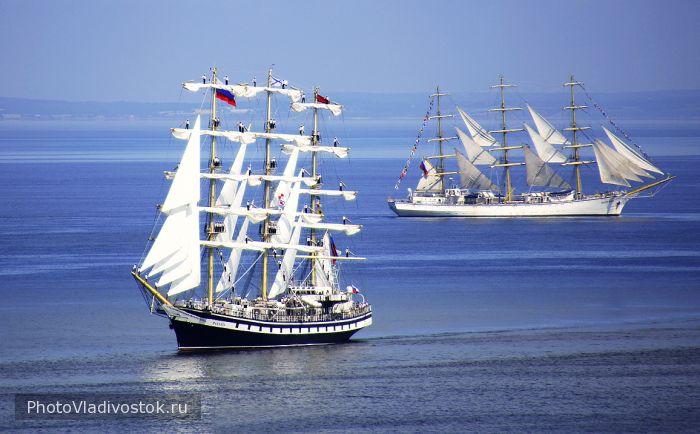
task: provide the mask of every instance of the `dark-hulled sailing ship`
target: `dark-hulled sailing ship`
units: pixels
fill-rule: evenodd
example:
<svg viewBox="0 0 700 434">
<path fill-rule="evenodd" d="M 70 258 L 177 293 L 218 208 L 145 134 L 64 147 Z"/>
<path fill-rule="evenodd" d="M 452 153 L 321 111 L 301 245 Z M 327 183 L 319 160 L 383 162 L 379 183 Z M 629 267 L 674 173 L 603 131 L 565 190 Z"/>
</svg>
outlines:
<svg viewBox="0 0 700 434">
<path fill-rule="evenodd" d="M 353 334 L 372 324 L 372 308 L 354 284 L 342 288 L 339 272 L 341 262 L 365 259 L 349 254 L 339 254 L 331 233 L 352 235 L 360 231 L 361 226 L 349 223 L 344 216 L 342 223 L 328 223 L 322 207 L 322 198 L 354 200 L 357 192 L 343 189 L 323 190 L 318 155 L 324 153 L 340 158 L 347 157 L 349 149 L 334 141 L 333 146 L 322 146 L 318 127 L 319 111 L 325 110 L 336 116 L 342 113 L 342 106 L 321 95 L 314 89 L 312 102 L 306 103 L 303 91 L 273 78 L 270 68 L 266 86 L 221 82 L 214 67 L 211 79 L 183 84 L 184 89 L 193 92 L 205 91 L 211 102 L 209 128 L 202 129 L 199 115 L 191 128 L 173 128 L 172 135 L 188 142 L 176 171 L 165 173 L 171 184 L 166 200 L 158 207 L 164 219 L 145 256 L 132 272 L 153 312 L 168 317 L 180 350 L 197 350 L 327 344 L 348 341 Z M 264 95 L 267 101 L 264 131 L 251 131 L 240 123 L 237 131 L 223 130 L 217 111 L 217 99 L 235 105 L 235 98 L 253 98 Z M 311 135 L 278 133 L 271 106 L 273 94 L 289 98 L 291 111 L 313 110 L 313 130 Z M 260 140 L 265 142 L 263 169 L 257 172 L 249 165 L 244 169 L 248 147 Z M 237 151 L 229 168 L 223 166 L 216 140 L 237 144 Z M 273 142 L 280 142 L 281 151 L 289 156 L 281 174 L 277 173 L 278 165 L 272 154 Z M 209 155 L 206 167 L 201 169 L 201 145 L 207 146 Z M 298 166 L 303 156 L 309 156 L 310 170 Z M 257 186 L 260 207 L 248 191 Z"/>
</svg>

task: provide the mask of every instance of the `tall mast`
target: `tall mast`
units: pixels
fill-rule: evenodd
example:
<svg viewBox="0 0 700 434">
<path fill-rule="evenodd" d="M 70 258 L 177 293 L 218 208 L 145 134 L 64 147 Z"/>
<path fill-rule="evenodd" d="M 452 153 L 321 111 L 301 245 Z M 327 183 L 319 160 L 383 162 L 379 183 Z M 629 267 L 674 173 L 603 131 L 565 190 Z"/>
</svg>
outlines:
<svg viewBox="0 0 700 434">
<path fill-rule="evenodd" d="M 437 110 L 435 116 L 431 116 L 427 119 L 437 119 L 437 135 L 434 139 L 429 139 L 428 142 L 438 142 L 438 155 L 437 157 L 439 161 L 438 166 L 438 175 L 442 177 L 441 188 L 442 193 L 444 193 L 445 187 L 444 176 L 447 174 L 444 170 L 444 163 L 443 142 L 457 137 L 443 137 L 442 126 L 442 119 L 452 117 L 452 115 L 442 115 L 441 110 L 440 97 L 450 95 L 446 93 L 440 93 L 438 85 L 436 88 L 436 93 L 431 95 L 431 97 L 437 97 Z"/>
<path fill-rule="evenodd" d="M 516 87 L 515 85 L 504 83 L 504 79 L 501 74 L 499 84 L 491 86 L 491 88 L 500 88 L 501 107 L 489 109 L 490 112 L 497 111 L 501 111 L 502 129 L 490 131 L 490 133 L 502 133 L 502 147 L 492 150 L 499 150 L 503 151 L 503 159 L 501 164 L 493 165 L 499 167 L 504 167 L 505 175 L 506 195 L 504 201 L 508 202 L 512 201 L 512 188 L 510 172 L 510 167 L 522 165 L 524 163 L 510 163 L 508 159 L 508 151 L 510 150 L 523 148 L 522 146 L 508 147 L 507 144 L 507 133 L 523 131 L 523 129 L 507 129 L 506 112 L 520 110 L 523 108 L 515 107 L 506 107 L 504 92 L 505 88 Z"/>
<path fill-rule="evenodd" d="M 576 82 L 573 75 L 570 76 L 570 81 L 563 84 L 570 87 L 570 106 L 564 108 L 571 110 L 572 118 L 571 127 L 563 129 L 566 131 L 572 131 L 572 141 L 571 146 L 565 146 L 573 149 L 573 162 L 568 164 L 574 165 L 576 181 L 576 197 L 580 197 L 582 194 L 582 185 L 580 173 L 580 168 L 582 164 L 588 164 L 591 162 L 584 161 L 580 161 L 580 148 L 584 147 L 589 145 L 579 145 L 577 135 L 578 131 L 590 129 L 590 127 L 581 127 L 577 126 L 576 115 L 576 110 L 588 108 L 584 105 L 577 106 L 575 103 L 575 96 L 574 87 L 584 85 L 580 82 Z"/>
<path fill-rule="evenodd" d="M 262 251 L 262 268 L 261 295 L 263 300 L 267 300 L 268 263 L 269 261 L 267 248 Z M 265 170 L 265 175 L 270 175 L 272 170 L 271 165 L 271 140 L 266 137 Z M 267 94 L 267 112 L 265 126 L 265 133 L 271 133 L 271 93 L 268 89 Z M 264 189 L 263 206 L 265 210 L 269 207 L 270 181 L 264 180 Z M 269 235 L 269 230 L 268 219 L 263 220 L 262 235 L 262 241 L 268 241 Z M 267 86 L 269 89 L 272 85 L 272 68 L 268 69 Z"/>
<path fill-rule="evenodd" d="M 313 108 L 313 123 L 312 142 L 312 146 L 317 146 L 319 137 L 318 132 L 318 108 Z M 312 157 L 312 179 L 316 179 L 317 173 L 317 152 L 311 152 Z M 311 210 L 314 214 L 319 211 L 316 206 L 318 202 L 320 206 L 320 196 L 316 196 L 317 199 L 314 199 L 314 195 L 310 195 L 311 205 Z M 315 263 L 314 254 L 312 254 L 311 265 L 311 271 L 312 285 L 316 283 Z M 316 245 L 316 232 L 312 227 L 310 230 L 310 238 L 313 245 Z M 319 92 L 319 88 L 315 86 L 313 94 L 313 101 L 315 104 Z M 312 187 L 313 189 L 320 188 L 317 184 Z"/>
<path fill-rule="evenodd" d="M 209 306 L 213 304 L 213 291 L 214 269 L 214 247 L 208 248 L 208 283 L 207 290 Z M 211 137 L 211 144 L 209 166 L 209 172 L 214 173 L 217 166 L 215 163 L 216 153 L 216 138 L 213 134 Z M 210 130 L 215 131 L 217 127 L 215 122 L 216 116 L 216 88 L 212 88 L 211 116 L 210 123 Z M 207 240 L 211 241 L 215 236 L 214 221 L 213 214 L 208 213 L 207 222 Z M 210 179 L 208 207 L 213 207 L 215 202 L 215 196 L 216 188 L 215 179 Z M 212 67 L 212 74 L 211 83 L 215 84 L 217 80 L 217 72 L 216 67 Z"/>
</svg>

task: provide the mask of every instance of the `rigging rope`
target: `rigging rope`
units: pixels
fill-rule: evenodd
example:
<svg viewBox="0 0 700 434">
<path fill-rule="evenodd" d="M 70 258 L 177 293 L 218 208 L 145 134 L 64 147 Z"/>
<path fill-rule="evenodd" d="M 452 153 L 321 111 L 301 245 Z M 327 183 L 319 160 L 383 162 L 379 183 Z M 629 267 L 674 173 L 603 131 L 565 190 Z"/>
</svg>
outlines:
<svg viewBox="0 0 700 434">
<path fill-rule="evenodd" d="M 590 102 L 604 117 L 617 132 L 625 137 L 625 139 L 641 152 L 645 159 L 652 161 L 650 157 L 646 154 L 642 148 L 634 142 L 630 136 L 610 118 L 602 107 L 597 103 L 596 103 L 583 85 L 584 84 L 579 84 L 579 85 Z"/>
<path fill-rule="evenodd" d="M 423 121 L 414 144 L 410 152 L 409 156 L 399 177 L 395 185 L 395 190 L 398 190 L 401 182 L 407 174 L 408 169 L 415 154 L 417 150 L 417 147 L 420 141 L 431 112 L 435 98 L 430 96 L 430 101 L 428 109 L 423 119 Z"/>
</svg>

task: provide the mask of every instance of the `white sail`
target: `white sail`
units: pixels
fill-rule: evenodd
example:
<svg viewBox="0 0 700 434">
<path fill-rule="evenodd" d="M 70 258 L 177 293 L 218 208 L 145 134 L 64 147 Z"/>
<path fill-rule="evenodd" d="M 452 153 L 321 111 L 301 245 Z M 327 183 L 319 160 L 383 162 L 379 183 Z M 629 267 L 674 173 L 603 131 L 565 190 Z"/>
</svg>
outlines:
<svg viewBox="0 0 700 434">
<path fill-rule="evenodd" d="M 523 150 L 525 158 L 528 185 L 533 186 L 537 186 L 568 189 L 572 187 L 565 181 L 550 167 L 539 157 L 528 148 L 526 146 Z"/>
<path fill-rule="evenodd" d="M 313 260 L 317 286 L 322 287 L 333 288 L 336 284 L 336 276 L 334 272 L 332 259 L 328 259 L 332 257 L 331 246 L 331 239 L 329 234 L 327 231 L 322 238 L 322 243 L 323 251 L 321 252 L 320 259 Z"/>
<path fill-rule="evenodd" d="M 199 180 L 200 154 L 200 137 L 199 133 L 200 119 L 198 115 L 192 131 L 197 133 L 191 134 L 180 162 L 167 196 L 161 208 L 162 212 L 167 214 L 171 211 L 184 205 L 198 202 L 199 198 Z M 193 178 L 197 178 L 196 183 Z"/>
<path fill-rule="evenodd" d="M 300 183 L 297 182 L 292 184 L 289 194 L 285 197 L 279 199 L 279 206 L 283 206 L 283 211 L 279 219 L 277 220 L 275 233 L 272 235 L 271 239 L 273 242 L 288 243 L 292 234 L 293 224 L 296 218 L 298 207 L 300 191 Z"/>
<path fill-rule="evenodd" d="M 350 148 L 344 147 L 317 146 L 307 145 L 281 144 L 282 150 L 285 154 L 291 154 L 295 148 L 302 152 L 322 152 L 333 153 L 336 157 L 343 158 L 347 158 Z"/>
<path fill-rule="evenodd" d="M 630 168 L 628 160 L 619 154 L 600 140 L 596 139 L 593 144 L 593 148 L 596 158 L 602 183 L 620 185 L 630 187 L 628 180 L 641 181 Z"/>
<path fill-rule="evenodd" d="M 475 166 L 459 151 L 455 148 L 455 152 L 457 160 L 462 188 L 476 190 L 488 190 L 497 191 L 500 189 L 494 184 Z"/>
<path fill-rule="evenodd" d="M 217 283 L 215 290 L 216 293 L 231 289 L 236 279 L 238 268 L 242 254 L 243 249 L 231 249 L 229 257 L 223 267 L 222 275 Z M 244 219 L 235 242 L 240 243 L 244 243 L 248 235 L 249 219 Z"/>
<path fill-rule="evenodd" d="M 286 249 L 283 257 L 279 264 L 279 268 L 276 275 L 273 283 L 267 296 L 272 299 L 282 294 L 289 284 L 293 277 L 293 268 L 298 248 L 289 248 Z M 299 244 L 299 240 L 301 235 L 301 226 L 297 224 L 294 228 L 289 241 L 292 244 Z"/>
<path fill-rule="evenodd" d="M 568 160 L 566 156 L 556 149 L 545 139 L 539 133 L 535 131 L 528 125 L 524 123 L 524 126 L 528 133 L 533 143 L 536 152 L 540 159 L 548 163 L 563 163 Z"/>
<path fill-rule="evenodd" d="M 290 194 L 293 181 L 288 179 L 294 177 L 298 160 L 299 152 L 298 147 L 291 150 L 290 155 L 282 175 L 286 179 L 280 180 L 276 187 L 273 195 L 271 199 L 271 207 L 284 207 L 284 204 L 287 200 Z M 308 177 L 309 180 L 314 178 Z"/>
<path fill-rule="evenodd" d="M 351 224 L 329 223 L 314 223 L 298 222 L 297 224 L 304 228 L 318 229 L 322 230 L 331 231 L 335 231 L 344 232 L 345 234 L 350 236 L 359 233 L 363 225 Z"/>
<path fill-rule="evenodd" d="M 533 109 L 531 106 L 527 105 L 529 111 L 537 129 L 541 137 L 550 144 L 559 145 L 569 145 L 570 143 L 553 125 Z M 545 158 L 540 153 L 540 157 L 545 161 L 550 161 Z"/>
<path fill-rule="evenodd" d="M 470 134 L 475 142 L 480 146 L 484 147 L 499 146 L 499 142 L 486 130 L 482 127 L 471 117 L 459 107 L 456 107 Z"/>
<path fill-rule="evenodd" d="M 425 168 L 423 176 L 422 175 L 415 190 L 422 192 L 429 192 L 442 191 L 442 177 L 438 175 L 436 170 L 428 160 L 423 160 L 422 166 Z"/>
<path fill-rule="evenodd" d="M 291 183 L 296 182 L 300 182 L 310 187 L 318 184 L 318 178 L 314 178 L 307 176 L 298 176 L 272 175 L 245 174 L 233 175 L 229 174 L 207 173 L 201 173 L 200 178 L 222 180 L 245 181 L 252 186 L 259 186 L 264 181 L 276 182 L 277 181 Z"/>
<path fill-rule="evenodd" d="M 310 189 L 301 189 L 300 192 L 302 194 L 308 194 L 314 196 L 332 196 L 343 197 L 347 201 L 356 199 L 357 191 L 342 190 L 332 190 Z"/>
<path fill-rule="evenodd" d="M 458 136 L 464 147 L 467 156 L 472 164 L 477 165 L 493 165 L 498 161 L 494 156 L 477 144 L 473 139 L 465 134 L 462 130 L 457 127 L 455 127 Z"/>
<path fill-rule="evenodd" d="M 301 98 L 301 91 L 296 89 L 269 87 L 261 87 L 245 85 L 226 85 L 222 83 L 205 83 L 187 82 L 182 84 L 187 91 L 196 92 L 205 88 L 211 88 L 227 90 L 238 97 L 251 98 L 256 96 L 262 92 L 270 92 L 284 95 L 290 98 L 291 102 L 298 102 Z"/>
<path fill-rule="evenodd" d="M 167 216 L 155 240 L 141 266 L 141 271 L 152 269 L 149 277 L 162 274 L 156 285 L 159 286 L 170 284 L 168 295 L 174 295 L 198 286 L 201 278 L 199 238 L 199 213 L 197 209 L 197 203 L 199 199 L 199 188 L 200 140 L 199 136 L 200 118 L 197 116 L 192 134 L 188 142 L 169 191 L 161 210 Z"/>
<path fill-rule="evenodd" d="M 298 145 L 311 145 L 311 137 L 306 135 L 288 134 L 277 133 L 255 132 L 254 131 L 244 132 L 221 130 L 204 130 L 199 133 L 206 136 L 222 137 L 234 142 L 250 144 L 255 142 L 258 139 L 267 139 L 284 141 L 289 142 L 293 142 Z M 183 140 L 188 140 L 193 130 L 180 128 L 171 128 L 172 137 Z"/>
<path fill-rule="evenodd" d="M 318 246 L 311 246 L 287 243 L 252 241 L 244 242 L 230 242 L 210 241 L 200 240 L 199 245 L 206 247 L 247 250 L 248 251 L 263 251 L 266 249 L 281 249 L 279 250 L 294 249 L 302 252 L 311 253 L 318 253 L 323 249 Z"/>
<path fill-rule="evenodd" d="M 230 178 L 226 179 L 215 202 L 216 205 L 232 205 L 233 201 L 234 201 L 240 180 L 235 179 L 236 176 L 240 176 L 247 147 L 247 144 L 241 144 L 235 158 L 229 171 Z"/>
<path fill-rule="evenodd" d="M 625 157 L 643 170 L 655 172 L 659 174 L 665 173 L 655 166 L 646 159 L 609 130 L 603 126 L 603 129 L 613 145 L 616 151 Z M 654 177 L 648 174 L 641 174 L 639 175 L 651 178 Z"/>
<path fill-rule="evenodd" d="M 328 110 L 335 116 L 339 116 L 342 112 L 342 105 L 336 104 L 307 103 L 295 102 L 291 106 L 292 110 L 296 112 L 304 111 L 310 108 L 323 109 Z"/>
</svg>

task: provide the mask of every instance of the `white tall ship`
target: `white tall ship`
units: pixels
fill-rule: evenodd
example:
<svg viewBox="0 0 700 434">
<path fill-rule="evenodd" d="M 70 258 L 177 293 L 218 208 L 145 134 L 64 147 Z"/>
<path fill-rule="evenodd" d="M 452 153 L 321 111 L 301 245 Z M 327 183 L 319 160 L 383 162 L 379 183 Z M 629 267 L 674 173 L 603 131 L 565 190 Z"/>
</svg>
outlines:
<svg viewBox="0 0 700 434">
<path fill-rule="evenodd" d="M 185 90 L 193 92 L 204 91 L 211 108 L 208 128 L 203 128 L 198 115 L 192 127 L 171 129 L 173 136 L 187 143 L 177 170 L 165 173 L 171 184 L 166 198 L 159 208 L 163 218 L 154 230 L 158 234 L 148 245 L 146 254 L 132 272 L 153 312 L 167 317 L 176 335 L 179 350 L 192 350 L 320 344 L 343 342 L 372 322 L 371 307 L 353 283 L 341 288 L 340 265 L 343 261 L 360 260 L 365 258 L 339 254 L 331 233 L 341 237 L 357 234 L 362 227 L 348 222 L 326 222 L 322 200 L 355 200 L 355 191 L 323 189 L 318 153 L 325 153 L 338 158 L 347 158 L 349 149 L 337 145 L 323 146 L 318 127 L 320 111 L 328 112 L 335 116 L 341 114 L 342 106 L 321 95 L 314 89 L 312 102 L 306 102 L 302 91 L 274 78 L 270 69 L 266 86 L 243 84 L 228 85 L 228 78 L 221 82 L 214 67 L 210 78 L 182 84 Z M 217 99 L 236 106 L 236 98 L 254 98 L 258 96 L 266 98 L 266 115 L 263 131 L 251 131 L 240 122 L 237 130 L 222 130 L 224 111 L 217 108 Z M 272 95 L 281 95 L 289 100 L 289 110 L 296 112 L 310 110 L 314 113 L 311 135 L 278 132 L 272 113 Z M 264 159 L 261 169 L 255 170 L 251 147 L 264 145 Z M 273 145 L 276 141 L 282 154 L 288 155 L 284 166 L 273 157 Z M 229 141 L 236 153 L 226 154 L 218 144 Z M 200 154 L 203 147 L 209 151 L 203 168 Z"/>
<path fill-rule="evenodd" d="M 425 157 L 420 166 L 423 172 L 415 190 L 409 189 L 407 199 L 388 199 L 389 207 L 399 216 L 513 217 L 580 216 L 619 216 L 629 200 L 666 183 L 674 178 L 660 169 L 640 150 L 628 144 L 608 129 L 602 128 L 612 146 L 597 138 L 589 139 L 589 126 L 582 126 L 577 121 L 577 111 L 588 107 L 575 102 L 575 88 L 583 85 L 572 78 L 564 85 L 570 87 L 570 105 L 564 108 L 571 111 L 571 124 L 561 132 L 533 108 L 526 106 L 535 127 L 526 124 L 521 127 L 508 126 L 507 113 L 523 109 L 518 107 L 506 107 L 504 90 L 514 86 L 504 82 L 502 76 L 499 84 L 491 86 L 500 90 L 501 106 L 488 111 L 500 112 L 501 124 L 499 129 L 488 131 L 457 106 L 457 110 L 467 132 L 455 126 L 456 136 L 447 137 L 443 135 L 442 120 L 453 116 L 441 114 L 440 98 L 446 95 L 439 90 L 431 96 L 430 108 L 423 122 L 436 119 L 438 136 L 427 141 L 437 143 L 437 155 Z M 601 183 L 617 186 L 613 191 L 585 195 L 581 178 L 582 165 L 597 165 Z M 527 192 L 516 193 L 512 183 L 513 170 L 525 165 L 525 175 L 529 188 Z M 509 144 L 510 134 L 526 132 L 531 144 Z M 462 150 L 455 148 L 453 153 L 444 153 L 446 142 L 459 139 Z M 573 168 L 573 187 L 558 172 L 566 168 Z M 420 137 L 419 136 L 397 184 L 397 189 L 406 174 Z M 582 158 L 581 149 L 591 147 L 595 159 L 587 160 Z M 447 172 L 445 161 L 455 160 L 456 170 Z M 488 168 L 491 175 L 500 176 L 500 183 L 483 172 Z M 449 185 L 452 176 L 458 177 L 460 182 Z M 432 116 L 431 111 L 434 101 L 438 112 Z M 523 153 L 519 160 L 513 156 L 517 152 Z M 500 143 L 493 135 L 500 135 Z"/>
</svg>

